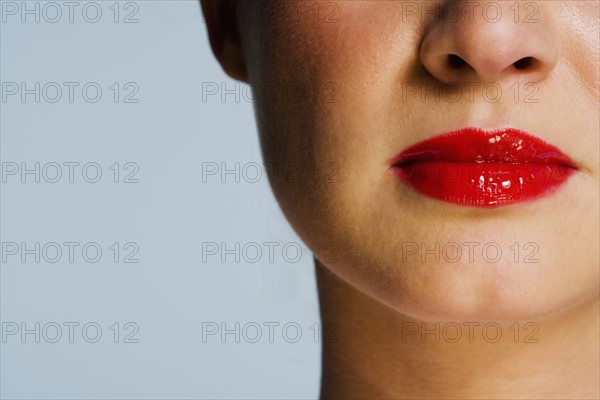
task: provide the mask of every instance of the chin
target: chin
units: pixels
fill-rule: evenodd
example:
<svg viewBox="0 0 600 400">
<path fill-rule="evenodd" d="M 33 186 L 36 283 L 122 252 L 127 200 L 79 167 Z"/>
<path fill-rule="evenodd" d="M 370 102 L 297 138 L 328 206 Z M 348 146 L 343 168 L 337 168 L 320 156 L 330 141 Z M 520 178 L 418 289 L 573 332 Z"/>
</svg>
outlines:
<svg viewBox="0 0 600 400">
<path fill-rule="evenodd" d="M 449 322 L 486 321 L 509 325 L 516 321 L 539 321 L 554 317 L 599 298 L 598 273 L 594 277 L 587 275 L 574 279 L 572 273 L 567 277 L 560 263 L 522 265 L 508 262 L 491 265 L 487 263 L 401 263 L 395 258 L 385 261 L 380 251 L 378 255 L 366 255 L 371 261 L 366 263 L 357 259 L 332 261 L 326 257 L 320 261 L 327 268 L 348 284 L 377 302 L 384 304 L 408 319 L 424 321 L 445 321 Z"/>
</svg>

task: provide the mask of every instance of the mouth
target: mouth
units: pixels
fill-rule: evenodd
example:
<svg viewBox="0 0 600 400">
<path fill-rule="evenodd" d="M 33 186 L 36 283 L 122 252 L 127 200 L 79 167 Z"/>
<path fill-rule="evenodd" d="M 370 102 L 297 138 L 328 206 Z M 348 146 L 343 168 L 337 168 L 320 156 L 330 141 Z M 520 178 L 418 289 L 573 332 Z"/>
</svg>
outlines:
<svg viewBox="0 0 600 400">
<path fill-rule="evenodd" d="M 411 146 L 392 159 L 392 172 L 404 182 L 423 195 L 446 202 L 468 207 L 495 208 L 521 202 L 531 201 L 553 194 L 577 169 L 575 163 L 557 148 L 528 133 L 510 128 L 493 131 L 486 131 L 475 128 L 468 128 L 457 131 L 443 134 Z"/>
</svg>

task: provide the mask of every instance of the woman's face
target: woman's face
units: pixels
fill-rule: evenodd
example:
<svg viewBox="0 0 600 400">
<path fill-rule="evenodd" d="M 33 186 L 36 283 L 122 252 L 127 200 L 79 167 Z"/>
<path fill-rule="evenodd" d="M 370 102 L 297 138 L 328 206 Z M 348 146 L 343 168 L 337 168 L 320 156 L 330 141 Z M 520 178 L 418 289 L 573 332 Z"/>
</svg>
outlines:
<svg viewBox="0 0 600 400">
<path fill-rule="evenodd" d="M 496 320 L 532 319 L 563 310 L 598 296 L 599 162 L 599 3 L 595 1 L 457 1 L 239 1 L 237 10 L 244 66 L 232 74 L 252 83 L 263 154 L 275 195 L 289 222 L 322 263 L 352 285 L 411 318 L 462 320 L 473 318 Z M 432 180 L 414 184 L 400 176 L 392 160 L 409 147 L 438 135 L 472 127 L 488 132 L 471 134 L 494 138 L 489 132 L 510 128 L 529 133 L 561 150 L 577 169 L 546 195 L 527 201 L 494 202 L 493 196 L 477 204 L 466 189 L 464 198 L 444 199 L 444 190 L 453 183 L 452 164 L 431 164 L 436 168 L 445 165 L 437 184 Z M 471 146 L 468 134 L 455 140 L 454 146 Z M 439 192 L 437 196 L 423 194 L 423 187 Z M 536 171 L 524 178 L 541 179 Z M 543 153 L 542 147 L 533 147 L 533 153 Z M 506 163 L 489 168 L 508 168 Z M 537 183 L 525 182 L 527 190 Z"/>
</svg>

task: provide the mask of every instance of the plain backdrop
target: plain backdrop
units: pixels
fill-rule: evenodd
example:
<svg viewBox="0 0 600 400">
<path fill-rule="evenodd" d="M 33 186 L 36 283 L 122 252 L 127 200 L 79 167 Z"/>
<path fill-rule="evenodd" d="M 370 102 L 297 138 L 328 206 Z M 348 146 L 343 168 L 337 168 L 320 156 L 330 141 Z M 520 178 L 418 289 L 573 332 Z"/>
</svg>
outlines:
<svg viewBox="0 0 600 400">
<path fill-rule="evenodd" d="M 2 177 L 0 198 L 2 255 L 0 308 L 2 325 L 0 392 L 1 399 L 88 399 L 317 398 L 320 374 L 320 325 L 312 256 L 286 222 L 270 190 L 262 163 L 250 89 L 228 78 L 212 56 L 198 0 L 70 2 L 1 1 L 0 59 L 1 102 L 0 121 Z"/>
</svg>

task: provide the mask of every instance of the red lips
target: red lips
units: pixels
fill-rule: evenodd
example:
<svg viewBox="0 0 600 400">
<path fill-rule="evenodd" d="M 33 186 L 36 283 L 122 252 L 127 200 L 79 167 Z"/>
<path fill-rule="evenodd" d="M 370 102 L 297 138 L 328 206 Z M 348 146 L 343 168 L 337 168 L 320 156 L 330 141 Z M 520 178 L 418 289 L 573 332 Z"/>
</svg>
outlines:
<svg viewBox="0 0 600 400">
<path fill-rule="evenodd" d="M 527 133 L 512 129 L 503 129 L 493 132 L 471 128 L 438 136 L 411 146 L 392 160 L 393 172 L 416 190 L 428 196 L 444 201 L 464 206 L 490 208 L 509 205 L 514 203 L 533 200 L 542 196 L 550 194 L 566 181 L 577 168 L 572 160 L 555 147 Z"/>
</svg>

